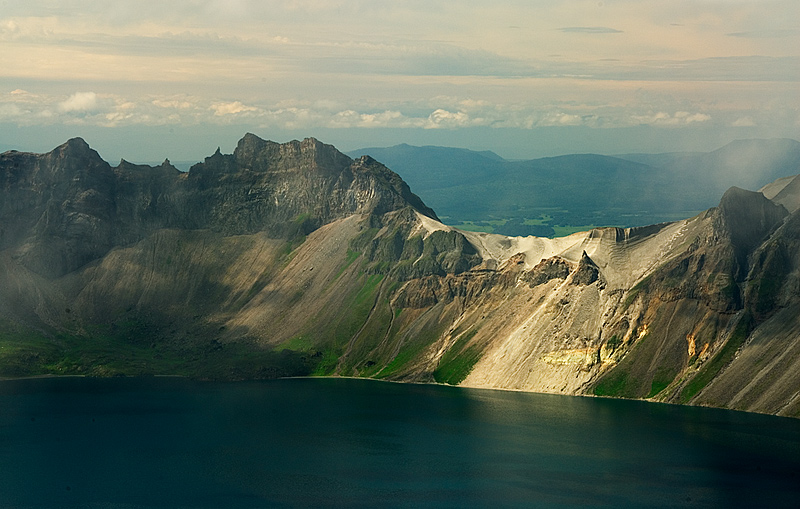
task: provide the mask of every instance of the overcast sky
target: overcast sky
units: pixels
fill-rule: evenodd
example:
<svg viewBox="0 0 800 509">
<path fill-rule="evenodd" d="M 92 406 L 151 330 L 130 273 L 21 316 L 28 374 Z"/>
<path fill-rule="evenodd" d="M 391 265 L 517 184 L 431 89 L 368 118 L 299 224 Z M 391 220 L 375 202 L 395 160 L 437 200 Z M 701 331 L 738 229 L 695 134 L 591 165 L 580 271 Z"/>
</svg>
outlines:
<svg viewBox="0 0 800 509">
<path fill-rule="evenodd" d="M 494 150 L 504 157 L 523 158 L 574 152 L 620 153 L 637 151 L 712 150 L 735 138 L 800 137 L 800 0 L 396 0 L 205 0 L 0 0 L 0 149 L 47 151 L 70 137 L 82 136 L 111 163 L 120 157 L 135 161 L 203 158 L 219 146 L 228 153 L 246 131 L 278 141 L 314 136 L 343 150 L 400 143 L 445 145 Z"/>
</svg>

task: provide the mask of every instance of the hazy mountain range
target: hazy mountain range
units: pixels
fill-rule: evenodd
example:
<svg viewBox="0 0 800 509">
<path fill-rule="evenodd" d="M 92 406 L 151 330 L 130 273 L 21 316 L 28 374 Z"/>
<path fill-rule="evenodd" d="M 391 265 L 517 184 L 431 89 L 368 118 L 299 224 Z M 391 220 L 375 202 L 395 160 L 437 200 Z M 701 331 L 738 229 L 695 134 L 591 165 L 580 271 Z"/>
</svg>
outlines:
<svg viewBox="0 0 800 509">
<path fill-rule="evenodd" d="M 627 154 L 614 157 L 591 154 L 577 154 L 523 161 L 507 161 L 493 153 L 432 146 L 420 147 L 401 145 L 385 148 L 366 148 L 348 152 L 352 156 L 367 154 L 384 163 L 400 174 L 423 200 L 437 211 L 446 223 L 470 229 L 513 235 L 551 236 L 575 230 L 567 227 L 607 226 L 631 227 L 687 218 L 714 205 L 728 187 L 737 186 L 746 189 L 756 189 L 781 177 L 800 173 L 800 142 L 788 139 L 735 141 L 717 150 L 705 153 Z"/>
<path fill-rule="evenodd" d="M 52 374 L 122 375 L 173 374 L 219 379 L 245 379 L 308 374 L 355 376 L 573 394 L 591 394 L 717 406 L 800 417 L 800 177 L 782 178 L 756 192 L 733 187 L 721 194 L 718 205 L 686 220 L 634 228 L 601 228 L 553 239 L 466 232 L 444 225 L 398 175 L 371 157 L 352 159 L 315 139 L 278 144 L 247 134 L 232 154 L 215 153 L 185 173 L 171 166 L 109 165 L 81 139 L 73 139 L 44 155 L 11 151 L 0 155 L 0 377 Z M 713 187 L 697 192 L 654 172 L 655 157 L 673 161 L 660 167 L 699 173 L 680 161 L 713 161 L 736 151 L 729 147 L 715 153 L 614 158 L 588 155 L 512 163 L 488 154 L 460 153 L 466 162 L 479 157 L 506 177 L 484 172 L 485 188 L 529 190 L 531 200 L 507 201 L 524 209 L 531 202 L 559 207 L 559 189 L 587 186 L 571 203 L 589 200 L 626 210 L 628 201 L 681 210 L 712 198 Z M 452 163 L 447 193 L 460 185 L 463 211 L 478 201 L 479 171 Z M 774 141 L 780 160 L 797 142 Z M 644 191 L 654 177 L 665 187 Z M 693 197 L 669 196 L 677 187 Z M 714 171 L 694 182 L 712 183 Z"/>
</svg>

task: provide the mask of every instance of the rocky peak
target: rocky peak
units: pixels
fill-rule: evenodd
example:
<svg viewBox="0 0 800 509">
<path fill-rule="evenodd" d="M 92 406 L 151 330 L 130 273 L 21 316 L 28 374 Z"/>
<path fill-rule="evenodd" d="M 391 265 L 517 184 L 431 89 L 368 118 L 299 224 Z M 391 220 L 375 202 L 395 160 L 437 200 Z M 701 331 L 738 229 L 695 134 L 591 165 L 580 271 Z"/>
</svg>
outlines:
<svg viewBox="0 0 800 509">
<path fill-rule="evenodd" d="M 88 170 L 100 167 L 110 171 L 110 167 L 106 161 L 81 138 L 72 138 L 49 153 L 44 155 L 45 158 L 49 159 L 48 164 L 57 166 L 66 170 Z"/>
<path fill-rule="evenodd" d="M 548 282 L 553 279 L 566 279 L 572 271 L 572 265 L 561 257 L 555 256 L 541 261 L 532 269 L 523 276 L 523 280 L 527 282 L 531 288 Z"/>
<path fill-rule="evenodd" d="M 97 154 L 88 144 L 85 140 L 79 137 L 78 137 L 67 140 L 68 141 L 56 148 L 56 151 L 63 153 L 67 153 L 72 156 L 92 153 Z"/>
<path fill-rule="evenodd" d="M 425 205 L 419 197 L 413 193 L 405 181 L 397 174 L 379 162 L 369 156 L 362 156 L 354 161 L 351 167 L 355 175 L 365 175 L 370 176 L 378 180 L 385 186 L 391 190 L 406 203 L 410 205 L 421 213 L 438 221 L 439 220 L 434 211 Z"/>
<path fill-rule="evenodd" d="M 229 236 L 265 231 L 273 238 L 291 237 L 300 231 L 307 234 L 324 224 L 357 213 L 378 217 L 410 206 L 428 216 L 436 217 L 396 174 L 370 157 L 354 161 L 331 146 L 312 138 L 280 144 L 247 133 L 239 142 L 234 154 L 223 154 L 219 148 L 202 162 L 193 166 L 186 178 L 166 160 L 159 166 L 138 165 L 122 160 L 114 169 L 80 138 L 74 138 L 45 155 L 8 153 L 0 157 L 0 188 L 12 193 L 27 193 L 26 218 L 13 236 L 7 227 L 4 244 L 20 245 L 29 234 L 24 262 L 30 269 L 48 277 L 59 277 L 104 254 L 115 245 L 135 242 L 157 229 L 167 227 L 213 230 Z M 19 203 L 8 201 L 12 205 L 1 210 L 0 220 L 16 215 Z"/>
<path fill-rule="evenodd" d="M 322 143 L 314 138 L 307 138 L 302 141 L 295 140 L 282 144 L 262 139 L 251 133 L 247 133 L 238 143 L 233 155 L 238 166 L 260 172 L 313 171 L 328 174 L 338 174 L 352 163 L 351 159 L 340 152 L 333 146 Z"/>
<path fill-rule="evenodd" d="M 246 133 L 242 139 L 240 139 L 234 152 L 234 156 L 237 161 L 247 161 L 254 160 L 258 154 L 262 153 L 268 145 L 277 145 L 277 143 L 266 141 L 251 133 Z"/>
<path fill-rule="evenodd" d="M 111 173 L 111 168 L 106 161 L 81 138 L 73 138 L 46 154 L 39 156 L 41 162 L 40 167 L 42 171 L 40 177 L 47 180 L 51 179 L 60 180 L 64 177 L 71 178 L 87 178 L 108 177 Z"/>
<path fill-rule="evenodd" d="M 588 255 L 584 250 L 572 279 L 571 284 L 580 286 L 589 285 L 599 280 L 600 281 L 599 285 L 605 288 L 605 281 L 599 268 L 593 260 Z"/>
<path fill-rule="evenodd" d="M 716 227 L 728 235 L 731 240 L 740 269 L 746 267 L 747 257 L 752 250 L 765 239 L 767 235 L 779 226 L 788 213 L 782 205 L 778 205 L 769 200 L 761 193 L 744 190 L 737 187 L 731 187 L 723 196 L 717 209 L 717 216 L 715 222 Z"/>
<path fill-rule="evenodd" d="M 218 147 L 212 155 L 205 158 L 203 162 L 192 166 L 189 173 L 193 177 L 235 172 L 239 169 L 232 156 L 222 154 L 221 149 Z"/>
</svg>

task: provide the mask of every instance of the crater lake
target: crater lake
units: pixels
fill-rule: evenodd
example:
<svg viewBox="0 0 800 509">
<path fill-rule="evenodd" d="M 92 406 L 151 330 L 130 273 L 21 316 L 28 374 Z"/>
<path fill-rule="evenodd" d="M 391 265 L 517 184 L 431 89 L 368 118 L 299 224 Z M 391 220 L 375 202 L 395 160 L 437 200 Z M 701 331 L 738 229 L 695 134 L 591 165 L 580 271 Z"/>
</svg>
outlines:
<svg viewBox="0 0 800 509">
<path fill-rule="evenodd" d="M 796 507 L 800 498 L 800 420 L 724 410 L 620 400 L 330 378 L 217 383 L 174 378 L 45 378 L 0 381 L 0 506 L 6 508 L 365 507 Z"/>
</svg>

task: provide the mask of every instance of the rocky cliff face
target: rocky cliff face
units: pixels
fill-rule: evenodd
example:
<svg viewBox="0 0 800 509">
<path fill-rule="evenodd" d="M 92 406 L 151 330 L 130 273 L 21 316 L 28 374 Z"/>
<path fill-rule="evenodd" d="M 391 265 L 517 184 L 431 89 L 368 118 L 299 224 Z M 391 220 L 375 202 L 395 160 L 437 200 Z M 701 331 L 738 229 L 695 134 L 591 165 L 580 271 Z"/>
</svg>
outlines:
<svg viewBox="0 0 800 509">
<path fill-rule="evenodd" d="M 362 376 L 575 394 L 592 394 L 710 405 L 800 416 L 800 225 L 789 180 L 760 193 L 731 188 L 717 207 L 685 221 L 630 229 L 603 228 L 555 239 L 508 237 L 459 231 L 442 224 L 397 175 L 369 157 L 353 160 L 314 139 L 278 145 L 247 134 L 230 156 L 217 152 L 184 174 L 166 163 L 158 167 L 107 164 L 81 140 L 71 140 L 47 155 L 10 152 L 0 155 L 0 344 L 0 377 L 48 373 L 130 374 L 169 373 L 208 378 L 255 378 L 302 374 Z"/>
<path fill-rule="evenodd" d="M 2 155 L 4 201 L 0 214 L 4 226 L 0 239 L 2 249 L 17 247 L 20 260 L 28 268 L 48 278 L 61 276 L 101 257 L 113 247 L 131 244 L 162 228 L 207 229 L 229 235 L 244 234 L 264 231 L 275 237 L 306 233 L 335 219 L 358 213 L 380 214 L 405 206 L 413 206 L 435 219 L 435 214 L 414 195 L 396 174 L 368 157 L 353 161 L 332 147 L 313 139 L 279 145 L 248 134 L 239 143 L 233 155 L 223 155 L 218 151 L 184 175 L 167 162 L 159 167 L 137 166 L 123 161 L 113 169 L 81 139 L 72 139 L 49 154 L 39 155 L 9 152 Z"/>
</svg>

